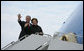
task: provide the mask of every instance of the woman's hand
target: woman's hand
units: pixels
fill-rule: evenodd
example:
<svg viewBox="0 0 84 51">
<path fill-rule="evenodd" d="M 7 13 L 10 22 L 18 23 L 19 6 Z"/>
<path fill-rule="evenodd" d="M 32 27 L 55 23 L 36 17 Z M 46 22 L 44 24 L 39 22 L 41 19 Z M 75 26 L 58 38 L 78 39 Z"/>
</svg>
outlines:
<svg viewBox="0 0 84 51">
<path fill-rule="evenodd" d="M 43 32 L 39 32 L 39 35 L 43 35 Z"/>
</svg>

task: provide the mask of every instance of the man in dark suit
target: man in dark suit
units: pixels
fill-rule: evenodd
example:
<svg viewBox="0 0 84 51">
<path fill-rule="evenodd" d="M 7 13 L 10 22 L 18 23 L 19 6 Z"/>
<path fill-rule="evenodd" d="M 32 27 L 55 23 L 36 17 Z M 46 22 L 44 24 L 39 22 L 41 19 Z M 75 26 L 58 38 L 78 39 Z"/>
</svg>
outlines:
<svg viewBox="0 0 84 51">
<path fill-rule="evenodd" d="M 21 21 L 21 16 L 22 15 L 18 14 L 18 23 L 19 23 L 21 27 L 21 31 L 19 37 L 19 39 L 25 35 L 30 35 L 31 33 L 30 26 L 31 28 L 31 22 L 30 24 L 31 17 L 30 16 L 26 16 L 26 21 Z"/>
</svg>

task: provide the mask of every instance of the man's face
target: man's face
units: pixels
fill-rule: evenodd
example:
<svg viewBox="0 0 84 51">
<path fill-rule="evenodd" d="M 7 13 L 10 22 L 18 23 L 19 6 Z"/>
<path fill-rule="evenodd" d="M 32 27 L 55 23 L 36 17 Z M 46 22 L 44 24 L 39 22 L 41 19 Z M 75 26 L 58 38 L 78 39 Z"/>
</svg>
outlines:
<svg viewBox="0 0 84 51">
<path fill-rule="evenodd" d="M 29 23 L 31 19 L 31 17 L 30 16 L 26 16 L 26 22 L 28 22 Z"/>
</svg>

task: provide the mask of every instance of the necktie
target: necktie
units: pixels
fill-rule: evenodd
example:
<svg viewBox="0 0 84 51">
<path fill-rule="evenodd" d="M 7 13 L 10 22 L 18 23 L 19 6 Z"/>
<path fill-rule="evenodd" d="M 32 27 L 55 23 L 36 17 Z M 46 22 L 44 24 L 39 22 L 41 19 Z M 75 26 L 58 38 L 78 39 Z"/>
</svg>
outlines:
<svg viewBox="0 0 84 51">
<path fill-rule="evenodd" d="M 28 25 L 28 30 L 29 28 L 29 23 Z"/>
</svg>

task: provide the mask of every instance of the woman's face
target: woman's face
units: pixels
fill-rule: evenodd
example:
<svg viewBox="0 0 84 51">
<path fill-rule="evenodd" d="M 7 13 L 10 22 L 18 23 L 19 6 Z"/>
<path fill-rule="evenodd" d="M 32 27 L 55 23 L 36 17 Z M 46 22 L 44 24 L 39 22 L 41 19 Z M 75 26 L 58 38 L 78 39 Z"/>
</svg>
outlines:
<svg viewBox="0 0 84 51">
<path fill-rule="evenodd" d="M 37 25 L 37 21 L 35 20 L 33 20 L 32 23 L 33 25 Z"/>
</svg>

